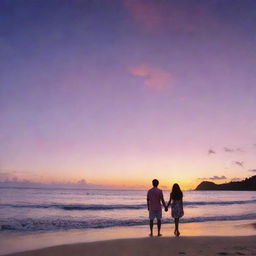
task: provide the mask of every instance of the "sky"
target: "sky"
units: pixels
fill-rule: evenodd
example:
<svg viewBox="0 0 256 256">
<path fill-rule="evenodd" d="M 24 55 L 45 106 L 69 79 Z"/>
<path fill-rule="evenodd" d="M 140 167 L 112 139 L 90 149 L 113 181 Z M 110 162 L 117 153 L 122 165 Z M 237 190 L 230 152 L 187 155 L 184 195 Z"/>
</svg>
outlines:
<svg viewBox="0 0 256 256">
<path fill-rule="evenodd" d="M 204 179 L 219 183 L 242 179 L 256 174 L 256 161 L 256 0 L 200 0 L 196 1 L 182 0 L 29 0 L 0 0 L 0 181 L 17 183 L 24 182 L 70 184 L 84 184 L 88 186 L 141 188 L 150 186 L 152 178 L 158 178 L 163 188 L 170 188 L 175 181 L 184 189 L 193 188 Z"/>
</svg>

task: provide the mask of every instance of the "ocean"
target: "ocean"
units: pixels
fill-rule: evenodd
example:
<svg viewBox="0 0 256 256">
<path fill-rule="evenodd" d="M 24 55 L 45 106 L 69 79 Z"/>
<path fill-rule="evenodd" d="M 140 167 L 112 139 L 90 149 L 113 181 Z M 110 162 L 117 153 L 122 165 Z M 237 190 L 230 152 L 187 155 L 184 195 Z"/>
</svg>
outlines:
<svg viewBox="0 0 256 256">
<path fill-rule="evenodd" d="M 148 225 L 148 213 L 146 203 L 146 195 L 147 191 L 121 190 L 78 189 L 69 189 L 29 188 L 0 188 L 0 233 L 14 233 L 41 232 L 65 230 L 103 229 L 109 227 L 120 227 Z M 256 192 L 236 191 L 184 191 L 184 216 L 181 220 L 182 223 L 190 223 L 213 222 L 235 220 L 256 220 Z M 170 208 L 168 212 L 163 212 L 163 223 L 168 223 L 173 222 L 170 216 Z M 169 195 L 170 191 L 164 191 L 165 202 L 169 200 Z"/>
</svg>

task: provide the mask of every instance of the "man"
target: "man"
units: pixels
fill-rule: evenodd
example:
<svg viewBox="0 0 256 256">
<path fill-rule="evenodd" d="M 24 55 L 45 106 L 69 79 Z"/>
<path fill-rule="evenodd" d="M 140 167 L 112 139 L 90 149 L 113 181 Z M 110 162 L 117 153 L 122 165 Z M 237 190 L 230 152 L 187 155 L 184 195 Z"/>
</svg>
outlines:
<svg viewBox="0 0 256 256">
<path fill-rule="evenodd" d="M 150 225 L 150 236 L 153 236 L 153 223 L 155 218 L 157 219 L 158 235 L 159 236 L 161 236 L 160 229 L 161 231 L 161 227 L 162 209 L 161 202 L 165 209 L 166 209 L 166 205 L 163 197 L 163 193 L 162 190 L 158 189 L 159 181 L 156 179 L 155 178 L 152 182 L 153 188 L 149 189 L 147 195 L 147 204 L 149 213 Z"/>
</svg>

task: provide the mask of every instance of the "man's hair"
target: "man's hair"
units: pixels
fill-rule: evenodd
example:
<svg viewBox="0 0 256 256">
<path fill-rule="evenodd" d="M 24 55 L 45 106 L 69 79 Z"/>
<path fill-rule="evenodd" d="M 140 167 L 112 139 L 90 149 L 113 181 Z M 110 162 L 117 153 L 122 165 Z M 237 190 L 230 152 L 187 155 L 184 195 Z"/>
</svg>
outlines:
<svg viewBox="0 0 256 256">
<path fill-rule="evenodd" d="M 156 187 L 158 186 L 159 182 L 157 179 L 154 179 L 152 182 L 153 186 Z"/>
</svg>

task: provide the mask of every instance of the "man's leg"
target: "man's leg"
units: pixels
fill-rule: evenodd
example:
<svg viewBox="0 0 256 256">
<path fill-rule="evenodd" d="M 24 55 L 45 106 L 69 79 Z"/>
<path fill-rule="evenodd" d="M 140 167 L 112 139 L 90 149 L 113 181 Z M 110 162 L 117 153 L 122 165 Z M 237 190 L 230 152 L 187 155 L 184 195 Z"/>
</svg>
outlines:
<svg viewBox="0 0 256 256">
<path fill-rule="evenodd" d="M 150 219 L 150 236 L 153 236 L 153 220 Z"/>
<path fill-rule="evenodd" d="M 161 231 L 161 219 L 157 219 L 158 235 L 159 236 L 161 236 L 160 229 Z"/>
</svg>

